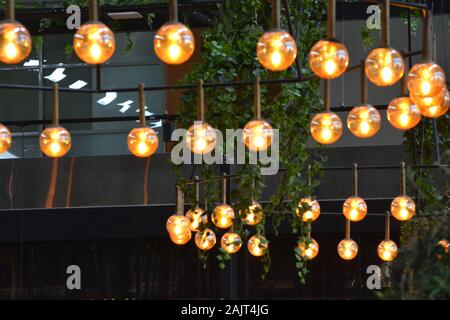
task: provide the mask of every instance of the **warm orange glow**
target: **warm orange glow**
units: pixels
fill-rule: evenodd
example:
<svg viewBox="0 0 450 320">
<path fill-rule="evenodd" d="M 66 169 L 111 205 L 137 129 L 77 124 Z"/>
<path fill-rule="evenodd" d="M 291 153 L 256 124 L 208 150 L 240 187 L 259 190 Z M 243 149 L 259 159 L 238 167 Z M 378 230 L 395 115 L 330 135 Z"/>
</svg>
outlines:
<svg viewBox="0 0 450 320">
<path fill-rule="evenodd" d="M 247 247 L 250 254 L 257 257 L 263 256 L 267 251 L 269 246 L 269 243 L 265 237 L 261 235 L 254 235 L 248 240 Z"/>
<path fill-rule="evenodd" d="M 32 48 L 32 39 L 30 34 L 24 26 L 18 22 L 14 21 L 4 21 L 0 23 L 0 62 L 7 64 L 17 64 L 21 62 L 27 58 L 31 52 Z"/>
<path fill-rule="evenodd" d="M 39 141 L 40 143 L 40 148 L 43 153 L 49 157 L 56 158 L 62 157 L 68 153 L 71 148 L 71 136 L 69 132 L 65 128 L 58 126 L 54 127 L 48 127 L 41 133 Z"/>
<path fill-rule="evenodd" d="M 440 240 L 438 243 L 443 249 L 444 247 L 444 250 L 447 254 L 449 251 L 449 244 L 448 240 L 444 239 Z"/>
<path fill-rule="evenodd" d="M 238 233 L 231 232 L 227 232 L 222 236 L 221 241 L 221 245 L 222 249 L 231 254 L 236 253 L 241 248 L 242 244 L 242 240 Z"/>
<path fill-rule="evenodd" d="M 315 115 L 312 120 L 310 129 L 312 136 L 317 143 L 326 144 L 331 144 L 337 141 L 341 137 L 342 133 L 343 126 L 340 117 L 336 114 L 332 112 L 322 112 Z"/>
<path fill-rule="evenodd" d="M 208 250 L 212 249 L 216 243 L 216 235 L 211 229 L 207 228 L 203 230 L 196 233 L 195 237 L 195 241 L 196 245 L 199 249 L 207 251 Z"/>
<path fill-rule="evenodd" d="M 416 208 L 414 201 L 409 197 L 407 196 L 399 196 L 394 199 L 391 203 L 390 209 L 391 213 L 394 217 L 395 218 L 400 221 L 405 221 L 409 220 L 414 216 Z"/>
<path fill-rule="evenodd" d="M 392 100 L 389 104 L 387 111 L 387 118 L 391 125 L 396 128 L 402 130 L 408 130 L 413 128 L 420 122 L 421 118 L 421 114 L 416 104 L 408 97 L 400 97 Z"/>
<path fill-rule="evenodd" d="M 155 153 L 158 147 L 158 136 L 156 132 L 152 128 L 146 127 L 136 128 L 132 129 L 128 135 L 127 143 L 130 151 L 135 156 L 143 158 L 148 157 Z"/>
<path fill-rule="evenodd" d="M 114 33 L 103 23 L 95 21 L 91 21 L 81 26 L 74 36 L 73 47 L 78 57 L 83 61 L 89 64 L 101 64 L 107 62 L 113 55 L 115 51 L 115 40 Z"/>
<path fill-rule="evenodd" d="M 300 255 L 307 260 L 311 260 L 315 258 L 318 255 L 319 251 L 319 246 L 316 240 L 312 239 L 307 240 L 309 241 L 298 242 L 298 248 L 300 251 Z"/>
<path fill-rule="evenodd" d="M 168 218 L 166 224 L 166 228 L 169 234 L 171 239 L 175 244 L 182 245 L 188 242 L 191 238 L 190 219 L 182 215 L 173 215 Z"/>
<path fill-rule="evenodd" d="M 251 150 L 256 152 L 265 150 L 271 146 L 273 139 L 273 130 L 271 125 L 267 121 L 260 119 L 256 119 L 258 120 L 253 120 L 247 123 L 243 130 L 243 140 L 245 145 Z"/>
<path fill-rule="evenodd" d="M 191 220 L 191 230 L 196 232 L 199 231 L 199 227 L 206 225 L 208 222 L 208 216 L 206 212 L 202 209 L 198 207 L 195 207 L 197 208 L 188 211 L 185 215 L 187 217 Z"/>
<path fill-rule="evenodd" d="M 350 197 L 344 202 L 343 209 L 343 213 L 346 218 L 351 221 L 355 222 L 363 220 L 367 214 L 368 209 L 366 203 L 362 198 L 358 197 Z"/>
<path fill-rule="evenodd" d="M 437 95 L 442 92 L 443 89 L 446 88 L 446 81 L 444 72 L 440 66 L 432 62 L 428 62 L 424 63 L 419 63 L 414 65 L 411 69 L 408 74 L 407 83 L 410 93 L 413 98 L 423 98 L 432 97 Z"/>
<path fill-rule="evenodd" d="M 381 116 L 377 109 L 370 105 L 362 105 L 353 108 L 350 112 L 347 119 L 347 126 L 350 131 L 357 137 L 362 138 L 369 138 L 375 135 L 379 130 L 381 126 Z"/>
<path fill-rule="evenodd" d="M 314 221 L 319 217 L 320 213 L 320 206 L 319 202 L 308 197 L 309 198 L 302 198 L 300 201 L 296 210 L 296 215 L 300 217 L 302 215 L 302 220 L 305 222 L 309 221 L 313 222 Z M 309 206 L 309 209 L 305 211 L 301 214 L 302 210 L 302 208 L 304 209 Z"/>
<path fill-rule="evenodd" d="M 357 256 L 358 252 L 358 246 L 356 242 L 354 240 L 350 239 L 344 239 L 339 243 L 337 248 L 339 256 L 343 259 L 346 260 L 351 260 L 355 258 Z"/>
<path fill-rule="evenodd" d="M 370 81 L 378 86 L 390 86 L 394 84 L 402 78 L 405 69 L 403 57 L 399 52 L 391 48 L 376 48 L 371 51 L 365 61 L 365 71 L 366 75 Z"/>
<path fill-rule="evenodd" d="M 154 50 L 159 59 L 168 64 L 178 65 L 187 61 L 193 54 L 195 47 L 195 39 L 191 30 L 186 26 L 178 22 L 171 22 L 162 26 L 157 32 L 154 39 Z"/>
<path fill-rule="evenodd" d="M 384 261 L 389 262 L 394 260 L 397 256 L 398 252 L 398 248 L 396 244 L 391 240 L 384 240 L 378 245 L 377 250 L 378 256 Z"/>
<path fill-rule="evenodd" d="M 169 236 L 172 242 L 178 245 L 183 245 L 189 242 L 192 236 L 190 232 L 188 233 L 177 236 L 172 234 L 169 234 Z"/>
<path fill-rule="evenodd" d="M 224 204 L 220 205 L 218 205 L 214 210 L 211 216 L 212 222 L 219 228 L 225 229 L 230 227 L 233 223 L 234 216 L 234 211 L 232 207 L 228 205 Z"/>
<path fill-rule="evenodd" d="M 264 216 L 263 210 L 261 205 L 257 202 L 253 201 L 252 205 L 251 205 L 244 211 L 242 215 L 242 219 L 246 224 L 254 226 L 255 225 L 259 224 L 262 220 Z"/>
<path fill-rule="evenodd" d="M 309 62 L 311 70 L 318 76 L 325 79 L 333 79 L 338 77 L 344 73 L 348 66 L 349 60 L 349 55 L 346 46 L 340 42 L 325 40 L 319 40 L 312 48 L 309 54 Z"/>
<path fill-rule="evenodd" d="M 7 151 L 10 147 L 12 143 L 12 135 L 8 128 L 5 126 L 1 124 L 0 125 L 0 154 L 1 154 Z"/>
<path fill-rule="evenodd" d="M 437 118 L 442 116 L 447 113 L 450 105 L 450 93 L 445 87 L 444 90 L 439 94 L 437 96 L 425 98 L 417 98 L 413 97 L 412 99 L 414 100 L 423 116 L 429 118 Z"/>
<path fill-rule="evenodd" d="M 297 46 L 295 41 L 289 33 L 283 30 L 275 30 L 264 33 L 257 43 L 257 56 L 260 63 L 263 66 L 267 69 L 273 71 L 282 71 L 288 69 L 295 61 L 297 54 Z"/>
<path fill-rule="evenodd" d="M 205 122 L 199 122 L 190 127 L 186 134 L 186 141 L 187 145 L 192 152 L 198 154 L 206 154 L 210 152 L 215 148 L 216 144 L 216 133 L 215 129 Z"/>
</svg>

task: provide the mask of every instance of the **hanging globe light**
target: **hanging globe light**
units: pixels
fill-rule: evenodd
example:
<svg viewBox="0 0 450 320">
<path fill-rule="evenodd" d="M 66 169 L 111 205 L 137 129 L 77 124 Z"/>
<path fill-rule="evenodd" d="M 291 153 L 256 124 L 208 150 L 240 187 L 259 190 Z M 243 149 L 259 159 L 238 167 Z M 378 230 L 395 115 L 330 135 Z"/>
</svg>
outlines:
<svg viewBox="0 0 450 320">
<path fill-rule="evenodd" d="M 413 98 L 419 108 L 420 112 L 424 117 L 431 118 L 437 118 L 447 113 L 450 105 L 450 95 L 449 91 L 445 88 L 442 93 L 436 96 L 427 98 Z"/>
<path fill-rule="evenodd" d="M 391 86 L 401 79 L 404 73 L 405 67 L 403 57 L 399 52 L 392 48 L 376 48 L 371 51 L 366 59 L 365 66 L 365 72 L 369 80 L 377 86 Z"/>
<path fill-rule="evenodd" d="M 414 65 L 411 69 L 408 74 L 407 81 L 408 88 L 413 99 L 416 98 L 426 98 L 435 96 L 439 94 L 446 86 L 446 80 L 444 72 L 440 66 L 433 62 L 422 62 Z"/>
<path fill-rule="evenodd" d="M 438 246 L 439 245 L 444 249 L 445 253 L 448 253 L 449 251 L 449 244 L 448 240 L 444 239 L 442 239 L 438 242 Z"/>
<path fill-rule="evenodd" d="M 348 198 L 344 203 L 343 208 L 343 213 L 346 218 L 351 221 L 355 222 L 363 220 L 366 217 L 367 213 L 367 204 L 362 198 L 353 196 L 353 197 Z"/>
<path fill-rule="evenodd" d="M 0 124 L 0 154 L 4 153 L 4 152 L 8 151 L 12 143 L 12 135 L 8 128 L 2 124 Z"/>
<path fill-rule="evenodd" d="M 231 232 L 227 232 L 222 236 L 221 241 L 221 246 L 223 250 L 230 254 L 236 253 L 241 248 L 242 244 L 242 240 L 238 233 Z"/>
<path fill-rule="evenodd" d="M 397 256 L 398 252 L 398 250 L 397 246 L 394 241 L 390 240 L 384 240 L 378 245 L 377 250 L 378 256 L 384 261 L 389 262 L 393 261 Z"/>
<path fill-rule="evenodd" d="M 262 235 L 254 235 L 248 240 L 247 247 L 250 254 L 256 257 L 259 257 L 264 255 L 268 251 L 269 243 L 266 238 Z"/>
<path fill-rule="evenodd" d="M 179 186 L 177 186 L 176 201 L 176 214 L 170 216 L 166 223 L 166 230 L 168 231 L 170 238 L 174 243 L 178 245 L 183 245 L 190 241 L 192 235 L 191 230 L 191 220 L 187 217 L 183 215 L 184 207 L 184 198 L 183 193 Z"/>
<path fill-rule="evenodd" d="M 191 30 L 186 26 L 178 21 L 178 0 L 169 0 L 169 7 L 170 21 L 159 28 L 154 38 L 154 50 L 159 59 L 168 64 L 174 65 L 178 65 L 183 63 L 190 59 L 195 49 L 195 38 Z"/>
<path fill-rule="evenodd" d="M 336 40 L 319 40 L 312 48 L 309 54 L 309 62 L 311 70 L 319 77 L 325 79 L 333 79 L 338 77 L 346 71 L 349 61 L 349 55 L 347 49 L 344 44 Z"/>
<path fill-rule="evenodd" d="M 408 130 L 413 128 L 420 122 L 421 118 L 421 113 L 417 105 L 413 102 L 411 98 L 407 97 L 400 97 L 392 100 L 389 104 L 387 111 L 387 118 L 390 124 L 394 127 L 401 130 Z"/>
<path fill-rule="evenodd" d="M 343 128 L 342 122 L 340 118 L 336 113 L 327 111 L 316 114 L 312 119 L 310 128 L 311 134 L 315 141 L 322 144 L 331 144 L 336 142 L 341 137 Z"/>
<path fill-rule="evenodd" d="M 309 221 L 313 222 L 314 221 L 319 217 L 320 213 L 320 206 L 319 202 L 309 197 L 305 198 L 302 198 L 299 203 L 296 209 L 296 215 L 303 218 L 301 219 L 305 222 Z M 305 208 L 306 207 L 309 209 L 305 210 Z"/>
<path fill-rule="evenodd" d="M 362 138 L 368 138 L 374 136 L 379 130 L 381 126 L 381 116 L 377 109 L 370 105 L 369 104 L 358 106 L 353 108 L 350 112 L 347 119 L 347 126 L 350 131 L 357 137 Z"/>
<path fill-rule="evenodd" d="M 337 248 L 339 256 L 343 259 L 346 260 L 351 260 L 355 258 L 357 256 L 358 252 L 358 246 L 356 242 L 354 240 L 350 239 L 344 239 L 339 243 Z"/>
<path fill-rule="evenodd" d="M 247 209 L 242 212 L 242 221 L 249 225 L 254 226 L 260 223 L 262 220 L 264 216 L 263 210 L 261 205 L 257 202 L 256 201 L 252 201 L 252 203 Z"/>
<path fill-rule="evenodd" d="M 195 232 L 198 232 L 201 226 L 205 226 L 208 222 L 208 216 L 206 212 L 202 209 L 198 207 L 195 207 L 197 208 L 188 211 L 185 216 L 189 218 L 191 221 L 191 230 Z"/>
<path fill-rule="evenodd" d="M 416 208 L 414 201 L 409 197 L 405 194 L 406 190 L 406 177 L 405 173 L 406 169 L 406 165 L 403 161 L 400 166 L 400 196 L 396 197 L 391 203 L 390 209 L 391 213 L 397 220 L 401 221 L 405 221 L 410 220 L 414 216 Z"/>
<path fill-rule="evenodd" d="M 319 251 L 319 246 L 316 240 L 309 238 L 309 239 L 298 243 L 298 248 L 300 252 L 301 257 L 307 260 L 311 260 L 315 258 L 318 255 Z"/>
<path fill-rule="evenodd" d="M 223 204 L 216 206 L 211 216 L 212 222 L 219 228 L 224 229 L 228 228 L 233 224 L 234 216 L 234 211 L 232 207 L 226 204 Z"/>
<path fill-rule="evenodd" d="M 205 229 L 197 232 L 195 236 L 195 241 L 196 245 L 199 249 L 207 251 L 208 250 L 212 249 L 216 243 L 216 235 L 211 229 L 207 228 Z"/>
</svg>

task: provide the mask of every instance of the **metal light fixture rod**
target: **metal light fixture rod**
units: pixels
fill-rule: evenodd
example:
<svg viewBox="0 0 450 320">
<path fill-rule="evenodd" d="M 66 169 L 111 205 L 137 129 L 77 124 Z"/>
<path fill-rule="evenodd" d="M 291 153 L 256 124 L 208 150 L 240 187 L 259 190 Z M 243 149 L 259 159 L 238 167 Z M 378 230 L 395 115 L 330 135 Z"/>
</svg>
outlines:
<svg viewBox="0 0 450 320">
<path fill-rule="evenodd" d="M 383 4 L 382 21 L 382 46 L 385 47 L 389 47 L 390 45 L 390 0 L 385 0 Z"/>
<path fill-rule="evenodd" d="M 360 77 L 360 81 L 361 103 L 363 104 L 367 104 L 368 100 L 368 89 L 367 80 L 364 67 L 365 63 L 365 60 L 361 60 Z"/>
<path fill-rule="evenodd" d="M 327 25 L 327 31 L 328 37 L 329 39 L 333 39 L 336 37 L 335 32 L 336 11 L 336 0 L 328 0 L 327 17 L 328 18 Z"/>
<path fill-rule="evenodd" d="M 281 10 L 280 0 L 272 0 L 272 28 L 275 29 L 281 29 L 281 21 L 280 8 Z"/>
<path fill-rule="evenodd" d="M 356 163 L 353 163 L 352 168 L 353 191 L 353 195 L 356 196 L 358 195 L 358 167 Z"/>
<path fill-rule="evenodd" d="M 350 220 L 348 219 L 346 219 L 345 232 L 345 238 L 346 240 L 350 240 L 351 239 L 350 237 L 350 233 L 351 229 Z"/>
<path fill-rule="evenodd" d="M 199 79 L 197 85 L 198 113 L 198 120 L 203 122 L 204 120 L 204 116 L 205 104 L 203 80 Z"/>
<path fill-rule="evenodd" d="M 431 57 L 430 54 L 430 34 L 431 30 L 430 19 L 430 11 L 428 10 L 422 10 L 421 12 L 422 16 L 423 30 L 423 60 L 425 61 L 429 61 Z"/>
<path fill-rule="evenodd" d="M 200 188 L 199 177 L 197 176 L 195 176 L 195 199 L 197 207 L 199 205 L 200 197 Z"/>
<path fill-rule="evenodd" d="M 390 212 L 388 211 L 386 212 L 385 225 L 385 240 L 390 240 Z"/>
<path fill-rule="evenodd" d="M 324 78 L 323 87 L 324 93 L 323 91 L 324 99 L 324 110 L 328 112 L 331 108 L 331 80 L 325 79 Z"/>
<path fill-rule="evenodd" d="M 55 83 L 53 86 L 52 108 L 52 125 L 54 126 L 58 126 L 59 124 L 59 85 Z"/>
<path fill-rule="evenodd" d="M 222 203 L 225 204 L 227 203 L 227 174 L 225 173 L 223 173 L 222 177 Z"/>
<path fill-rule="evenodd" d="M 15 18 L 15 0 L 7 0 L 5 6 L 5 16 L 6 20 L 14 20 Z"/>
<path fill-rule="evenodd" d="M 99 19 L 99 9 L 98 0 L 90 0 L 89 5 L 89 20 L 92 21 L 98 21 Z"/>
<path fill-rule="evenodd" d="M 169 20 L 172 22 L 177 22 L 178 20 L 178 0 L 169 0 Z"/>
<path fill-rule="evenodd" d="M 401 162 L 400 167 L 400 195 L 403 196 L 406 194 L 406 171 L 406 166 L 405 162 Z"/>
<path fill-rule="evenodd" d="M 177 185 L 176 188 L 176 196 L 177 200 L 176 205 L 176 213 L 179 215 L 184 215 L 184 194 L 180 187 L 180 186 Z"/>
<path fill-rule="evenodd" d="M 139 104 L 140 118 L 139 118 L 141 126 L 144 127 L 146 126 L 145 106 L 145 87 L 144 83 L 140 83 L 139 86 Z"/>
<path fill-rule="evenodd" d="M 258 77 L 257 76 L 254 80 L 254 115 L 255 119 L 261 119 L 261 95 L 260 82 L 260 78 Z"/>
</svg>

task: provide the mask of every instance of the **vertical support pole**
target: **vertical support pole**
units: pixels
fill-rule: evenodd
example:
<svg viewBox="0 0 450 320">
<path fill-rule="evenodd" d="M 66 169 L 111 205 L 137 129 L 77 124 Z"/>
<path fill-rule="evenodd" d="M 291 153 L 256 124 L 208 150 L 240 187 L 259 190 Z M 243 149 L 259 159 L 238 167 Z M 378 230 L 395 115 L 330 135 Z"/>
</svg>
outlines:
<svg viewBox="0 0 450 320">
<path fill-rule="evenodd" d="M 178 0 L 169 0 L 169 21 L 173 22 L 177 22 L 178 20 Z"/>
<path fill-rule="evenodd" d="M 385 225 L 385 240 L 390 240 L 390 212 L 388 211 L 386 212 Z"/>
<path fill-rule="evenodd" d="M 52 108 L 52 125 L 54 126 L 58 126 L 59 124 L 59 85 L 55 83 L 53 86 Z"/>
<path fill-rule="evenodd" d="M 280 29 L 281 27 L 280 8 L 280 0 L 272 0 L 272 28 L 275 29 Z"/>
<path fill-rule="evenodd" d="M 254 80 L 254 115 L 255 119 L 261 119 L 261 97 L 260 82 L 260 78 L 258 77 L 257 76 Z"/>
<path fill-rule="evenodd" d="M 99 5 L 97 0 L 90 0 L 89 7 L 89 20 L 92 21 L 98 21 L 99 19 Z"/>
<path fill-rule="evenodd" d="M 385 47 L 389 47 L 390 45 L 390 0 L 385 0 L 383 5 L 382 20 L 382 46 Z"/>
<path fill-rule="evenodd" d="M 200 188 L 199 177 L 197 176 L 195 176 L 195 196 L 196 206 L 198 207 L 200 204 Z M 206 207 L 205 210 L 207 210 Z"/>
<path fill-rule="evenodd" d="M 184 194 L 179 185 L 177 185 L 176 188 L 176 213 L 179 215 L 184 215 Z"/>
<path fill-rule="evenodd" d="M 368 89 L 367 80 L 365 72 L 365 67 L 364 69 L 365 64 L 365 60 L 361 60 L 360 71 L 360 87 L 361 103 L 363 104 L 367 104 L 368 98 Z"/>
<path fill-rule="evenodd" d="M 430 13 L 429 9 L 425 9 L 421 11 L 422 16 L 423 28 L 423 60 L 425 61 L 429 61 L 431 57 L 430 56 Z"/>
<path fill-rule="evenodd" d="M 406 194 L 406 175 L 405 177 L 406 171 L 406 166 L 405 162 L 401 162 L 400 167 L 400 194 L 401 196 L 405 196 Z"/>
<path fill-rule="evenodd" d="M 204 83 L 202 79 L 198 80 L 197 86 L 198 112 L 198 120 L 203 122 L 204 120 L 204 107 L 205 109 L 204 100 L 204 89 L 203 85 Z"/>
<path fill-rule="evenodd" d="M 357 164 L 355 163 L 353 163 L 352 168 L 352 173 L 353 191 L 353 195 L 356 196 L 358 195 L 358 177 Z"/>
<path fill-rule="evenodd" d="M 222 174 L 223 177 L 222 182 L 222 189 L 221 187 L 222 195 L 222 203 L 225 204 L 227 203 L 227 175 L 224 171 Z"/>
<path fill-rule="evenodd" d="M 351 239 L 350 237 L 350 233 L 351 229 L 350 220 L 348 219 L 346 219 L 345 232 L 345 238 L 346 240 L 350 240 Z"/>
<path fill-rule="evenodd" d="M 327 79 L 324 79 L 323 82 L 323 86 L 324 94 L 323 92 L 324 98 L 324 110 L 328 112 L 330 111 L 331 99 L 331 81 Z"/>
<path fill-rule="evenodd" d="M 15 20 L 15 1 L 13 0 L 7 0 L 5 6 L 5 20 Z"/>
<path fill-rule="evenodd" d="M 336 0 L 328 0 L 327 17 L 328 17 L 327 26 L 327 32 L 328 38 L 332 39 L 335 38 L 335 31 L 336 11 Z"/>
<path fill-rule="evenodd" d="M 145 106 L 145 87 L 144 83 L 140 83 L 138 88 L 139 94 L 139 99 L 140 123 L 142 127 L 145 127 L 146 125 Z"/>
</svg>

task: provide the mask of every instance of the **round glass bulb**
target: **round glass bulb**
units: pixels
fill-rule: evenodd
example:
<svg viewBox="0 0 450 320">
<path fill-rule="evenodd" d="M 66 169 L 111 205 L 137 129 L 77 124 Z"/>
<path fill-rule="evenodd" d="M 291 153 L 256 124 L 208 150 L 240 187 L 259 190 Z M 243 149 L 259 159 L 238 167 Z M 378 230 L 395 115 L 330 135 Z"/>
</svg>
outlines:
<svg viewBox="0 0 450 320">
<path fill-rule="evenodd" d="M 350 131 L 357 137 L 362 138 L 369 138 L 375 135 L 379 130 L 381 126 L 381 116 L 377 109 L 370 105 L 362 105 L 353 108 L 348 115 L 347 122 L 347 126 Z"/>
<path fill-rule="evenodd" d="M 59 126 L 53 126 L 45 129 L 41 134 L 39 139 L 40 147 L 41 151 L 48 157 L 57 158 L 65 156 L 71 148 L 72 142 L 70 133 L 64 128 Z"/>
<path fill-rule="evenodd" d="M 254 201 L 253 201 L 251 205 L 245 210 L 244 211 L 242 215 L 242 220 L 247 224 L 253 226 L 259 224 L 262 220 L 264 215 L 262 207 L 258 202 Z"/>
<path fill-rule="evenodd" d="M 222 249 L 231 254 L 235 253 L 241 248 L 242 244 L 242 240 L 238 233 L 231 232 L 227 232 L 222 236 L 221 241 L 221 245 Z"/>
<path fill-rule="evenodd" d="M 431 118 L 437 118 L 447 113 L 450 105 L 450 95 L 449 91 L 445 88 L 442 93 L 434 97 L 424 98 L 413 98 L 417 104 L 421 113 L 424 117 Z"/>
<path fill-rule="evenodd" d="M 75 35 L 73 43 L 74 51 L 81 60 L 89 64 L 101 64 L 107 62 L 113 55 L 115 51 L 115 38 L 114 34 L 109 27 L 102 23 L 97 21 L 91 21 L 82 25 Z"/>
<path fill-rule="evenodd" d="M 251 121 L 246 124 L 243 130 L 243 140 L 248 149 L 256 152 L 265 150 L 271 146 L 273 139 L 273 130 L 271 125 L 266 121 L 261 119 L 257 119 Z"/>
<path fill-rule="evenodd" d="M 207 251 L 208 250 L 212 249 L 216 243 L 216 235 L 211 229 L 207 228 L 203 230 L 196 233 L 195 237 L 195 241 L 196 245 L 199 249 Z"/>
<path fill-rule="evenodd" d="M 318 255 L 319 251 L 319 246 L 316 240 L 312 239 L 309 239 L 309 241 L 305 241 L 301 242 L 298 243 L 298 248 L 300 251 L 300 256 L 307 260 L 311 260 L 315 258 Z"/>
<path fill-rule="evenodd" d="M 423 98 L 435 96 L 439 94 L 446 86 L 446 81 L 445 74 L 442 68 L 438 65 L 432 62 L 425 62 L 416 64 L 412 67 L 408 74 L 407 81 L 407 85 L 411 95 L 416 98 Z"/>
<path fill-rule="evenodd" d="M 331 144 L 337 141 L 341 137 L 343 129 L 343 125 L 341 120 L 339 116 L 332 112 L 322 112 L 315 115 L 312 119 L 310 129 L 312 136 L 317 143 L 326 144 Z"/>
<path fill-rule="evenodd" d="M 368 209 L 366 203 L 362 198 L 358 197 L 351 197 L 345 200 L 343 207 L 343 213 L 346 218 L 351 221 L 355 222 L 360 221 L 366 217 Z"/>
<path fill-rule="evenodd" d="M 206 225 L 208 222 L 208 216 L 206 212 L 202 209 L 198 207 L 194 208 L 196 209 L 190 210 L 184 215 L 187 217 L 191 220 L 191 230 L 196 232 L 199 231 L 199 227 L 202 226 Z"/>
<path fill-rule="evenodd" d="M 365 61 L 365 71 L 366 75 L 371 82 L 378 86 L 391 86 L 401 79 L 404 73 L 405 67 L 402 55 L 394 49 L 390 48 L 376 48 L 371 51 Z"/>
<path fill-rule="evenodd" d="M 206 154 L 210 152 L 215 148 L 216 144 L 216 138 L 217 138 L 215 129 L 205 122 L 196 123 L 190 127 L 186 134 L 186 141 L 187 145 L 192 152 L 198 154 Z"/>
<path fill-rule="evenodd" d="M 177 65 L 184 63 L 191 57 L 194 52 L 195 46 L 195 39 L 191 30 L 183 24 L 178 22 L 170 22 L 163 25 L 156 33 L 154 40 L 154 50 L 159 59 L 168 64 Z"/>
<path fill-rule="evenodd" d="M 421 118 L 421 114 L 419 109 L 415 103 L 408 97 L 400 97 L 392 100 L 389 104 L 387 111 L 387 118 L 391 125 L 396 128 L 402 130 L 408 130 L 413 128 L 420 122 Z"/>
<path fill-rule="evenodd" d="M 449 242 L 445 239 L 443 239 L 439 241 L 438 243 L 443 249 L 444 247 L 444 250 L 447 254 L 449 251 Z"/>
<path fill-rule="evenodd" d="M 8 128 L 2 124 L 0 124 L 0 154 L 1 154 L 7 151 L 10 147 L 12 143 L 12 135 Z"/>
<path fill-rule="evenodd" d="M 397 256 L 398 252 L 398 248 L 395 242 L 391 240 L 384 240 L 378 245 L 377 250 L 378 256 L 384 261 L 389 262 L 394 260 Z"/>
<path fill-rule="evenodd" d="M 391 203 L 390 209 L 391 213 L 394 217 L 395 218 L 400 221 L 405 221 L 409 220 L 414 216 L 416 208 L 414 201 L 409 197 L 407 196 L 397 196 Z"/>
<path fill-rule="evenodd" d="M 265 237 L 261 235 L 254 235 L 248 240 L 247 247 L 250 254 L 256 257 L 258 257 L 262 256 L 267 252 L 269 245 L 269 243 Z"/>
<path fill-rule="evenodd" d="M 294 39 L 287 31 L 281 30 L 273 30 L 263 34 L 257 44 L 257 56 L 260 64 L 270 71 L 283 71 L 289 68 L 295 61 L 297 54 L 297 46 Z"/>
<path fill-rule="evenodd" d="M 140 128 L 135 128 L 130 131 L 128 135 L 127 143 L 129 149 L 132 154 L 138 157 L 145 158 L 150 156 L 155 153 L 158 147 L 158 136 L 156 132 L 152 128 L 146 127 Z"/>
<path fill-rule="evenodd" d="M 0 62 L 7 64 L 17 64 L 21 62 L 27 58 L 31 52 L 32 48 L 32 38 L 29 32 L 23 25 L 16 21 L 12 20 L 8 20 L 0 22 Z"/>
<path fill-rule="evenodd" d="M 346 260 L 351 260 L 355 258 L 357 256 L 358 252 L 358 246 L 356 242 L 354 240 L 350 239 L 344 239 L 339 243 L 337 248 L 339 256 L 343 259 Z"/>
<path fill-rule="evenodd" d="M 191 234 L 191 221 L 189 218 L 182 215 L 181 215 L 176 214 L 169 217 L 166 223 L 166 229 L 171 236 L 172 237 L 182 237 L 188 235 L 186 234 Z"/>
<path fill-rule="evenodd" d="M 230 227 L 233 223 L 234 216 L 234 211 L 232 207 L 226 204 L 221 204 L 223 205 L 218 205 L 214 210 L 211 216 L 212 222 L 219 228 L 225 229 Z"/>
<path fill-rule="evenodd" d="M 312 71 L 321 78 L 328 79 L 333 79 L 338 77 L 346 71 L 349 63 L 349 54 L 345 45 L 340 42 L 327 40 L 319 40 L 312 48 L 309 54 L 309 63 Z"/>
<path fill-rule="evenodd" d="M 308 197 L 309 198 L 302 198 L 300 201 L 296 210 L 296 214 L 298 217 L 302 216 L 302 220 L 305 222 L 309 221 L 313 222 L 314 221 L 319 217 L 320 213 L 320 206 L 319 202 L 315 200 Z M 306 207 L 310 208 L 305 211 Z"/>
<path fill-rule="evenodd" d="M 189 233 L 184 234 L 176 236 L 177 235 L 169 234 L 169 235 L 172 242 L 178 245 L 183 245 L 189 242 L 192 236 L 190 231 Z"/>
</svg>

